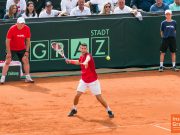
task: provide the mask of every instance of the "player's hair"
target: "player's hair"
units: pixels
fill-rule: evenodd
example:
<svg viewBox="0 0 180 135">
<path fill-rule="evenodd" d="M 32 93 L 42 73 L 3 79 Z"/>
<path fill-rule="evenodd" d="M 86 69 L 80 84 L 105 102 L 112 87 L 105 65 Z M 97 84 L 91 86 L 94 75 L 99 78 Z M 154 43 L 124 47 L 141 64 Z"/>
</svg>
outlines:
<svg viewBox="0 0 180 135">
<path fill-rule="evenodd" d="M 85 43 L 81 43 L 81 46 L 83 46 L 87 47 L 87 44 Z"/>
</svg>

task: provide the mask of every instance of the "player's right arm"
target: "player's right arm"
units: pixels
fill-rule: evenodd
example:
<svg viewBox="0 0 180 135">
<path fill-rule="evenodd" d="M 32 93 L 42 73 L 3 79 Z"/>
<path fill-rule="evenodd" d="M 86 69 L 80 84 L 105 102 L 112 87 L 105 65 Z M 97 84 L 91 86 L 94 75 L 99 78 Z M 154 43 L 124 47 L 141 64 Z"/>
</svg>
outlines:
<svg viewBox="0 0 180 135">
<path fill-rule="evenodd" d="M 67 59 L 66 62 L 68 64 L 80 65 L 79 60 L 73 60 Z"/>
<path fill-rule="evenodd" d="M 88 54 L 84 62 L 82 63 L 79 62 L 79 60 L 71 60 L 67 59 L 66 62 L 68 64 L 80 65 L 81 64 L 85 66 L 86 69 L 88 67 L 88 63 L 90 60 L 91 59 L 89 55 Z"/>
<path fill-rule="evenodd" d="M 11 58 L 10 43 L 10 39 L 6 38 L 6 50 L 7 56 L 6 54 L 6 59 Z"/>
<path fill-rule="evenodd" d="M 160 31 L 160 35 L 162 39 L 163 37 L 163 31 Z"/>
<path fill-rule="evenodd" d="M 161 22 L 160 31 L 160 35 L 162 39 L 163 37 L 164 26 L 164 22 Z"/>
<path fill-rule="evenodd" d="M 6 50 L 7 56 L 6 54 L 6 59 L 11 58 L 11 54 L 10 43 L 13 36 L 14 31 L 12 30 L 14 29 L 10 28 L 7 33 L 6 38 Z"/>
</svg>

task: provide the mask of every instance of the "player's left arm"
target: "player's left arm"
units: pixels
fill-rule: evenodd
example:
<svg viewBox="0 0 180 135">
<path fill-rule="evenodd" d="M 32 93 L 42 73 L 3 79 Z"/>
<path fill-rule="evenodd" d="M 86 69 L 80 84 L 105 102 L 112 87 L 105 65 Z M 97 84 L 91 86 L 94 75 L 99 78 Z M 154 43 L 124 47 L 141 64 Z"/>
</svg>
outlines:
<svg viewBox="0 0 180 135">
<path fill-rule="evenodd" d="M 88 55 L 87 54 L 85 61 L 81 64 L 86 65 L 87 65 L 90 60 L 90 56 Z"/>
<path fill-rule="evenodd" d="M 87 55 L 85 61 L 82 63 L 80 64 L 83 64 L 85 67 L 86 69 L 88 67 L 88 63 L 90 60 L 91 59 L 89 55 Z"/>
<path fill-rule="evenodd" d="M 25 56 L 29 56 L 30 43 L 30 38 L 26 38 L 26 49 Z"/>
<path fill-rule="evenodd" d="M 30 57 L 29 56 L 30 45 L 31 35 L 31 31 L 29 27 L 27 27 L 26 37 L 25 41 L 26 45 L 26 51 L 24 56 Z"/>
<path fill-rule="evenodd" d="M 175 29 L 174 33 L 176 34 L 177 24 L 175 20 L 175 27 L 174 25 Z"/>
</svg>

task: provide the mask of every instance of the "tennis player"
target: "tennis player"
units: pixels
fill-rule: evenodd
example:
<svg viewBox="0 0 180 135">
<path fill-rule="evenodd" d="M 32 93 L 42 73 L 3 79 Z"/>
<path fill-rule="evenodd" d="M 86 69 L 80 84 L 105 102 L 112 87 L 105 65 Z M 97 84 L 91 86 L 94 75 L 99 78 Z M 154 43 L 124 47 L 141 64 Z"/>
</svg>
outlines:
<svg viewBox="0 0 180 135">
<path fill-rule="evenodd" d="M 77 94 L 75 95 L 73 107 L 72 108 L 68 115 L 69 117 L 74 116 L 77 112 L 77 105 L 79 101 L 80 96 L 84 93 L 87 88 L 89 88 L 91 91 L 96 97 L 99 102 L 105 107 L 108 114 L 109 118 L 113 118 L 114 116 L 114 115 L 107 103 L 103 98 L 101 93 L 101 89 L 100 84 L 97 78 L 98 78 L 95 69 L 95 64 L 92 56 L 87 51 L 87 45 L 84 43 L 80 45 L 80 51 L 82 54 L 79 59 L 80 60 L 66 60 L 66 63 L 69 64 L 80 65 L 81 67 L 81 72 L 82 76 L 79 82 L 79 84 L 77 88 Z"/>
</svg>

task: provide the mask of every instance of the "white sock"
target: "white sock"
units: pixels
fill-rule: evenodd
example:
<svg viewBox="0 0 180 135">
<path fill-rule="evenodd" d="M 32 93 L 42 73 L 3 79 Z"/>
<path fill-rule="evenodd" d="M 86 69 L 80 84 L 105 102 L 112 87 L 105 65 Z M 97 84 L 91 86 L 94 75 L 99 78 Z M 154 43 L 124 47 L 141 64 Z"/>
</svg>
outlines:
<svg viewBox="0 0 180 135">
<path fill-rule="evenodd" d="M 31 78 L 29 74 L 27 74 L 26 77 L 27 79 Z"/>
<path fill-rule="evenodd" d="M 172 62 L 172 65 L 173 67 L 177 65 L 176 64 L 175 62 Z"/>
<path fill-rule="evenodd" d="M 76 110 L 77 110 L 77 109 L 76 105 L 72 105 L 74 106 L 72 108 Z"/>
<path fill-rule="evenodd" d="M 163 62 L 160 62 L 160 67 L 163 67 Z"/>
<path fill-rule="evenodd" d="M 111 111 L 110 107 L 108 106 L 106 109 L 107 113 L 109 111 Z"/>
</svg>

